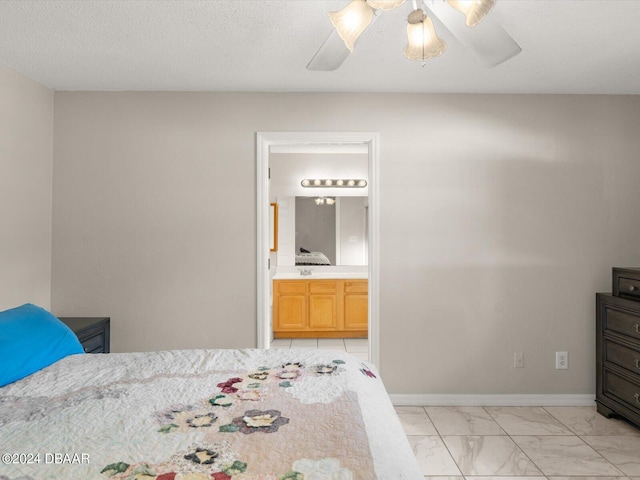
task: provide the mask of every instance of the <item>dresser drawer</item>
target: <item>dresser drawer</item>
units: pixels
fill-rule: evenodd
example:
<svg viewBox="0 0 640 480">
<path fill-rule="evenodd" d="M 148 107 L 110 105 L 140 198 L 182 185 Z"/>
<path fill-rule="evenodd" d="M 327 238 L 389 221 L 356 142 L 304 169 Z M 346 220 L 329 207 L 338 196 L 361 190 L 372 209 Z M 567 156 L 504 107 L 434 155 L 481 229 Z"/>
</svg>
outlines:
<svg viewBox="0 0 640 480">
<path fill-rule="evenodd" d="M 640 410 L 640 376 L 636 377 L 637 384 L 619 376 L 611 371 L 605 369 L 604 374 L 604 394 L 611 397 L 615 397 L 615 399 L 624 404 L 629 408 L 635 411 Z"/>
<path fill-rule="evenodd" d="M 608 330 L 627 336 L 633 339 L 640 339 L 640 312 L 625 311 L 611 305 L 605 305 L 603 313 L 603 327 L 605 332 Z"/>
<path fill-rule="evenodd" d="M 636 299 L 640 300 L 640 280 L 623 277 L 618 277 L 618 296 L 624 297 L 632 299 Z"/>
<path fill-rule="evenodd" d="M 613 268 L 612 282 L 613 291 L 613 295 L 617 297 L 626 298 L 634 300 L 640 300 L 640 269 L 634 268 Z"/>
<path fill-rule="evenodd" d="M 606 339 L 605 344 L 604 357 L 606 361 L 613 363 L 633 373 L 640 375 L 640 350 L 632 349 Z M 640 343 L 637 347 L 640 349 Z"/>
</svg>

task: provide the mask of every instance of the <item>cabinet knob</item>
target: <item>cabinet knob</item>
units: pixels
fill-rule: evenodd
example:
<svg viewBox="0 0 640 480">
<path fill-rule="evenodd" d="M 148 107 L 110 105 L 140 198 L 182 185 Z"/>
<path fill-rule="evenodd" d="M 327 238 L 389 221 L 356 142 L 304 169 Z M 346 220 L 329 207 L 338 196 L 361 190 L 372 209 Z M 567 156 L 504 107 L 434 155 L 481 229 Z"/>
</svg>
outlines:
<svg viewBox="0 0 640 480">
<path fill-rule="evenodd" d="M 636 287 L 633 285 L 630 285 L 628 289 L 631 293 L 632 292 L 636 290 Z"/>
</svg>

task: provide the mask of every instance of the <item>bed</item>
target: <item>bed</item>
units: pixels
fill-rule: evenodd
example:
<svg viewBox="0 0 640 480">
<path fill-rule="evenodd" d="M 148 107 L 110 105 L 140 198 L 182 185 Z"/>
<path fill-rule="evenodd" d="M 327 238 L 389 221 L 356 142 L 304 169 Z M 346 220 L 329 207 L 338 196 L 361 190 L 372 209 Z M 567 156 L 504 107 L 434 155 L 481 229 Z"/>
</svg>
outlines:
<svg viewBox="0 0 640 480">
<path fill-rule="evenodd" d="M 207 480 L 417 480 L 423 478 L 376 369 L 345 352 L 326 350 L 274 350 L 240 349 L 236 350 L 185 350 L 141 353 L 69 355 L 24 378 L 0 388 L 0 479 Z"/>
<path fill-rule="evenodd" d="M 297 252 L 295 256 L 295 264 L 304 266 L 323 265 L 330 265 L 330 261 L 324 253 L 320 252 Z"/>
</svg>

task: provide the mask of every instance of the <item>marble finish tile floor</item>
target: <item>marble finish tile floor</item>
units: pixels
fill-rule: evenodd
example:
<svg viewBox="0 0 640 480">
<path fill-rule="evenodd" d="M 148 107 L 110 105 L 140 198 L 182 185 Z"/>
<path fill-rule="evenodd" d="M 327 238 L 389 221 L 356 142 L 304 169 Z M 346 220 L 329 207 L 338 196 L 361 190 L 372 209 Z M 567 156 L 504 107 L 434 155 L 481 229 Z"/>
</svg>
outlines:
<svg viewBox="0 0 640 480">
<path fill-rule="evenodd" d="M 440 480 L 640 480 L 640 429 L 622 420 L 606 418 L 597 413 L 594 407 L 421 407 L 396 406 L 396 410 L 411 446 L 414 450 L 425 479 Z"/>
</svg>

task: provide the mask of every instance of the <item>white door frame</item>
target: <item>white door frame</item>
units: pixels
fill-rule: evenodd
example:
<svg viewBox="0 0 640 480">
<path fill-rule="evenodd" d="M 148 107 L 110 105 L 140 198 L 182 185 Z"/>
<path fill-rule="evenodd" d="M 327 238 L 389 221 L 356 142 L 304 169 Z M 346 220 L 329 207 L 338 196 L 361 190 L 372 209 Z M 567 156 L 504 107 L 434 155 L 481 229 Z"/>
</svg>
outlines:
<svg viewBox="0 0 640 480">
<path fill-rule="evenodd" d="M 368 159 L 369 181 L 368 185 L 369 207 L 369 249 L 368 253 L 369 287 L 368 303 L 369 315 L 368 335 L 369 343 L 369 361 L 379 368 L 379 212 L 378 189 L 379 134 L 375 132 L 256 132 L 257 220 L 257 348 L 269 349 L 271 331 L 269 322 L 270 316 L 270 279 L 268 265 L 270 251 L 269 244 L 269 154 L 271 146 L 285 145 L 326 144 L 365 144 L 368 148 Z"/>
</svg>

